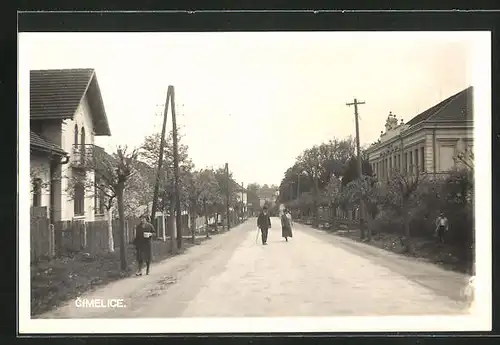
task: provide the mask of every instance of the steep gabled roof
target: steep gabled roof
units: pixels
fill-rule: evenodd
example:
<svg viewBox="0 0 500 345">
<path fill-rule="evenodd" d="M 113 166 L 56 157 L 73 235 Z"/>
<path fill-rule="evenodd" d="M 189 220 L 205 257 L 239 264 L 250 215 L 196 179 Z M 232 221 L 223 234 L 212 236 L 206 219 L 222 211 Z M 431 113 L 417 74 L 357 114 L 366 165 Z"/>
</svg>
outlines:
<svg viewBox="0 0 500 345">
<path fill-rule="evenodd" d="M 67 155 L 67 154 L 62 148 L 39 135 L 32 131 L 30 131 L 30 147 L 31 149 L 43 152 L 50 153 L 63 156 Z"/>
<path fill-rule="evenodd" d="M 34 70 L 30 71 L 30 119 L 35 120 L 58 119 L 72 119 L 84 96 L 87 95 L 93 118 L 95 135 L 110 135 L 110 130 L 101 95 L 99 86 L 94 69 L 86 69 L 64 69 L 42 70 Z"/>
<path fill-rule="evenodd" d="M 451 96 L 416 116 L 406 123 L 410 127 L 423 122 L 430 123 L 430 122 L 451 121 L 472 121 L 473 119 L 472 109 L 473 103 L 472 95 L 473 91 L 473 87 L 471 86 Z"/>
</svg>

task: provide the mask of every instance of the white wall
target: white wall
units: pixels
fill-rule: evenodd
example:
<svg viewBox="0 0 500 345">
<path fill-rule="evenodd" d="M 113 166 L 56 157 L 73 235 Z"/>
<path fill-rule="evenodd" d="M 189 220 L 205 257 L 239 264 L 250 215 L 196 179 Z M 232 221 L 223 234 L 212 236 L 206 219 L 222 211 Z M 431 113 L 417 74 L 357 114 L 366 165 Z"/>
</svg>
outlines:
<svg viewBox="0 0 500 345">
<path fill-rule="evenodd" d="M 50 214 L 50 163 L 47 157 L 40 156 L 36 156 L 32 154 L 30 156 L 30 178 L 40 178 L 45 186 L 45 188 L 42 188 L 41 202 L 41 206 L 47 206 L 47 214 Z M 33 206 L 33 195 L 32 193 L 33 189 L 32 185 L 32 181 L 30 181 L 30 206 Z"/>
<path fill-rule="evenodd" d="M 86 95 L 77 110 L 73 120 L 67 120 L 63 122 L 62 129 L 62 148 L 72 156 L 73 155 L 74 135 L 74 128 L 76 123 L 78 127 L 78 143 L 80 143 L 81 128 L 85 127 L 85 144 L 94 144 L 94 129 L 92 118 Z M 68 180 L 72 175 L 72 171 L 71 164 L 65 164 L 62 169 L 62 175 L 67 178 L 62 179 L 62 220 L 71 220 L 74 216 L 74 204 L 71 195 L 67 194 Z M 86 191 L 85 206 L 85 219 L 90 221 L 94 220 L 94 192 Z M 89 172 L 88 175 L 92 181 L 94 178 L 94 174 Z"/>
</svg>

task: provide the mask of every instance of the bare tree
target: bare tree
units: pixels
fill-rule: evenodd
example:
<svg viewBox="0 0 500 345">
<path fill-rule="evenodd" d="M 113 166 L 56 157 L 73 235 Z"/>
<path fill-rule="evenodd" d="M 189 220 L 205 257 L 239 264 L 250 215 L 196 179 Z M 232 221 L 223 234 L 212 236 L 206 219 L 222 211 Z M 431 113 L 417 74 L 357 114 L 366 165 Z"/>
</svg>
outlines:
<svg viewBox="0 0 500 345">
<path fill-rule="evenodd" d="M 342 186 L 341 179 L 334 175 L 332 175 L 325 189 L 325 194 L 329 202 L 331 212 L 330 216 L 331 228 L 335 230 L 336 220 L 336 211 L 339 204 L 341 200 Z"/>
<path fill-rule="evenodd" d="M 359 179 L 354 180 L 348 183 L 345 189 L 345 193 L 350 203 L 360 205 L 362 201 L 366 206 L 368 211 L 373 211 L 371 212 L 366 212 L 368 216 L 372 216 L 374 207 L 377 207 L 377 204 L 380 198 L 380 187 L 376 178 L 368 175 L 363 175 L 361 180 Z M 367 240 L 371 242 L 372 234 L 371 229 L 372 228 L 368 227 L 367 232 Z"/>
<path fill-rule="evenodd" d="M 475 162 L 473 150 L 470 148 L 468 148 L 463 151 L 458 153 L 454 159 L 455 163 L 460 163 L 473 172 L 474 172 L 475 165 L 474 162 Z"/>
<path fill-rule="evenodd" d="M 404 246 L 406 252 L 410 252 L 412 250 L 411 243 L 410 222 L 412 218 L 411 209 L 415 202 L 418 202 L 419 197 L 418 193 L 421 186 L 427 179 L 427 175 L 418 172 L 418 169 L 414 169 L 410 167 L 409 171 L 415 171 L 412 173 L 402 173 L 396 170 L 391 173 L 391 177 L 384 188 L 380 188 L 383 205 L 393 210 L 403 218 L 404 237 L 401 238 L 402 245 Z"/>
<path fill-rule="evenodd" d="M 106 198 L 106 207 L 109 213 L 112 207 L 115 197 L 117 204 L 120 228 L 120 252 L 121 270 L 127 270 L 126 254 L 125 231 L 124 195 L 126 183 L 134 173 L 134 168 L 137 158 L 137 152 L 135 149 L 128 154 L 127 147 L 117 147 L 117 152 L 112 156 L 108 154 L 101 148 L 94 146 L 92 152 L 85 152 L 84 159 L 85 159 L 84 166 L 87 170 L 83 173 L 72 176 L 68 184 L 68 191 L 73 191 L 75 186 L 80 185 L 84 190 L 102 193 Z M 109 244 L 110 248 L 114 247 L 112 231 L 109 235 L 110 240 Z M 92 171 L 94 177 L 87 173 Z M 111 221 L 110 216 L 107 221 Z"/>
</svg>

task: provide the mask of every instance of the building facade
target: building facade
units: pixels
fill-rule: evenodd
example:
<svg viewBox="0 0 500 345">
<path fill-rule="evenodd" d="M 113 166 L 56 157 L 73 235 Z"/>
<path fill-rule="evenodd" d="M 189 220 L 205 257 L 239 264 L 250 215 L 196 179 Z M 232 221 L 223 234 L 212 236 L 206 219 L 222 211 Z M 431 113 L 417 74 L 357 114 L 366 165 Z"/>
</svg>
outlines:
<svg viewBox="0 0 500 345">
<path fill-rule="evenodd" d="M 51 177 L 49 211 L 51 221 L 83 219 L 91 221 L 100 208 L 96 206 L 96 191 L 89 190 L 87 181 L 94 181 L 94 173 L 88 164 L 91 160 L 94 150 L 94 137 L 100 135 L 110 136 L 110 131 L 96 75 L 94 69 L 65 69 L 61 70 L 38 70 L 30 71 L 30 129 L 32 133 L 43 140 L 52 144 L 59 148 L 68 155 L 69 159 L 53 165 L 49 173 Z M 33 166 L 37 165 L 38 160 L 35 155 L 31 154 L 29 163 Z M 82 177 L 87 182 L 74 184 L 75 177 Z"/>
<path fill-rule="evenodd" d="M 439 103 L 413 118 L 405 124 L 402 119 L 398 122 L 397 116 L 390 112 L 385 124 L 385 131 L 382 131 L 379 139 L 367 149 L 368 159 L 373 171 L 382 182 L 386 181 L 391 177 L 391 173 L 396 170 L 405 174 L 427 173 L 435 177 L 445 176 L 451 170 L 458 167 L 460 163 L 455 160 L 457 154 L 469 150 L 473 150 L 473 88 L 469 87 Z"/>
</svg>

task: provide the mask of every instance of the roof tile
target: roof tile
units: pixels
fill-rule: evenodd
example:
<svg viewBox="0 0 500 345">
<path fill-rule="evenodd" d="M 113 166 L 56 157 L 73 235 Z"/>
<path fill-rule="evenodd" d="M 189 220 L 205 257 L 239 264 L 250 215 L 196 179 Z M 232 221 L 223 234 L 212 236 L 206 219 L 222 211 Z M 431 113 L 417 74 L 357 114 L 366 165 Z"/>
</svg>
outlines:
<svg viewBox="0 0 500 345">
<path fill-rule="evenodd" d="M 62 149 L 62 148 L 46 139 L 32 131 L 30 131 L 30 147 L 44 151 L 49 152 L 53 152 L 57 154 L 64 155 L 68 154 Z"/>
</svg>

